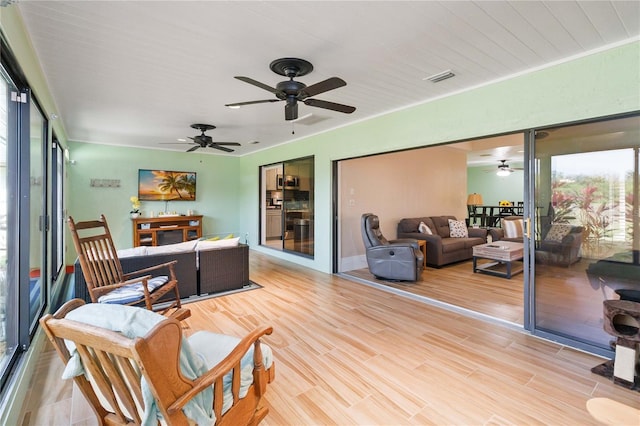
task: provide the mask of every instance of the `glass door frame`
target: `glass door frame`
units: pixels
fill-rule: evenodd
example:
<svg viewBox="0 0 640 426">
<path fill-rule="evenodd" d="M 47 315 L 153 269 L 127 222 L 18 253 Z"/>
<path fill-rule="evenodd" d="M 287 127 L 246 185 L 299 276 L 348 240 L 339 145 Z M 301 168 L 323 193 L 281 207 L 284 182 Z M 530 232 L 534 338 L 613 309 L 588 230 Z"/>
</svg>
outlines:
<svg viewBox="0 0 640 426">
<path fill-rule="evenodd" d="M 606 348 L 563 335 L 537 328 L 536 295 L 536 285 L 540 284 L 536 279 L 535 245 L 536 241 L 535 235 L 532 233 L 525 246 L 525 271 L 524 292 L 524 328 L 533 335 L 565 345 L 609 358 L 614 357 L 614 351 L 610 348 Z M 566 123 L 561 123 L 525 131 L 525 175 L 526 187 L 524 192 L 525 212 L 525 220 L 532 231 L 538 228 L 536 211 L 537 201 L 535 197 L 536 191 L 535 183 L 536 179 L 536 159 L 535 152 L 536 144 L 535 133 L 548 129 L 554 129 L 621 119 L 640 116 L 640 111 L 633 112 Z"/>
</svg>

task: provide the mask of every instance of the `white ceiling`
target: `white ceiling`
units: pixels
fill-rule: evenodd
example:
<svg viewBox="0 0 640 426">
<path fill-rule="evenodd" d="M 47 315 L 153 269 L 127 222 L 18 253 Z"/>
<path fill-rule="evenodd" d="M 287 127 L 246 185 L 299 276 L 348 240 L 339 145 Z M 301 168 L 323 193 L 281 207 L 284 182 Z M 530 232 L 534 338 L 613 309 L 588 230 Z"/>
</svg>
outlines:
<svg viewBox="0 0 640 426">
<path fill-rule="evenodd" d="M 188 126 L 193 123 L 210 123 L 218 128 L 207 133 L 217 141 L 236 141 L 243 144 L 230 154 L 208 148 L 195 151 L 224 155 L 242 155 L 463 90 L 590 51 L 637 38 L 640 33 L 640 2 L 636 1 L 240 1 L 50 1 L 21 0 L 14 6 L 19 8 L 32 39 L 69 139 L 75 141 L 164 149 L 186 150 L 190 146 L 170 144 L 199 133 Z M 345 79 L 347 86 L 324 93 L 314 98 L 355 106 L 357 110 L 350 115 L 299 104 L 300 118 L 312 113 L 312 118 L 293 124 L 284 120 L 284 102 L 264 103 L 233 110 L 223 106 L 228 103 L 275 98 L 273 94 L 232 77 L 246 76 L 271 86 L 287 79 L 269 70 L 270 61 L 283 57 L 298 57 L 312 62 L 315 71 L 297 79 L 309 85 L 334 76 Z M 422 79 L 450 68 L 457 77 L 435 84 Z"/>
</svg>

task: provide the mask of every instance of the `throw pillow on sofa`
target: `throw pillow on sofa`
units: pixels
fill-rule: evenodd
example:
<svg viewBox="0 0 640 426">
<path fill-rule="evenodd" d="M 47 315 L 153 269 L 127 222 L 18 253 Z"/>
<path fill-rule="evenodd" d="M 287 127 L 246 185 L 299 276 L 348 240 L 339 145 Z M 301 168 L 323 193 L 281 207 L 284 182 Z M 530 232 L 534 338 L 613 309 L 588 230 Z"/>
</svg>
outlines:
<svg viewBox="0 0 640 426">
<path fill-rule="evenodd" d="M 461 221 L 449 219 L 448 220 L 450 231 L 450 238 L 468 238 L 468 230 L 464 221 Z"/>
<path fill-rule="evenodd" d="M 502 219 L 502 227 L 504 231 L 505 238 L 523 238 L 523 219 L 510 220 L 506 220 Z"/>
<path fill-rule="evenodd" d="M 562 242 L 563 238 L 569 234 L 572 228 L 572 225 L 566 224 L 553 224 L 544 239 L 550 241 Z"/>
<path fill-rule="evenodd" d="M 424 234 L 431 235 L 433 234 L 431 230 L 425 223 L 421 221 L 418 227 L 419 232 Z"/>
</svg>

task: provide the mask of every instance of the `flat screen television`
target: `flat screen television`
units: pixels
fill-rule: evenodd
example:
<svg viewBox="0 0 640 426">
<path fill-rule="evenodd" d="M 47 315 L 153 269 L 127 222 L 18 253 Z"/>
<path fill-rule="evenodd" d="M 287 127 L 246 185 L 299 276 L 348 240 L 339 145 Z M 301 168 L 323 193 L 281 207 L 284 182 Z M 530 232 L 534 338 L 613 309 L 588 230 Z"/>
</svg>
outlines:
<svg viewBox="0 0 640 426">
<path fill-rule="evenodd" d="M 138 198 L 142 201 L 195 201 L 196 197 L 196 172 L 173 171 L 157 170 L 139 169 L 138 178 Z"/>
</svg>

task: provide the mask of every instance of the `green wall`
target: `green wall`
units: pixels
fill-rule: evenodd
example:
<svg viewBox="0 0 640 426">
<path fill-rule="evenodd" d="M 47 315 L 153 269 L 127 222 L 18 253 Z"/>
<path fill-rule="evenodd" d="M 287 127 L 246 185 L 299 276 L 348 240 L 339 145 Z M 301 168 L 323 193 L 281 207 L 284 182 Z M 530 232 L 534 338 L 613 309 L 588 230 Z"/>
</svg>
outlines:
<svg viewBox="0 0 640 426">
<path fill-rule="evenodd" d="M 315 260 L 310 260 L 258 247 L 253 248 L 326 272 L 331 272 L 332 226 L 331 162 L 335 160 L 381 152 L 505 133 L 553 124 L 562 123 L 640 110 L 640 43 L 633 42 L 534 72 L 361 122 L 241 158 L 241 179 L 243 186 L 240 203 L 244 207 L 239 214 L 243 230 L 249 228 L 253 242 L 257 236 L 258 212 L 258 166 L 297 157 L 315 155 L 316 186 L 315 223 Z"/>
<path fill-rule="evenodd" d="M 496 175 L 496 166 L 490 167 L 471 167 L 467 168 L 467 193 L 477 193 L 482 195 L 484 204 L 496 206 L 501 200 L 516 201 L 524 201 L 524 187 L 525 183 L 524 178 L 523 171 L 514 171 L 511 175 L 503 177 Z M 518 168 L 522 167 L 522 163 L 510 162 L 509 166 Z"/>
<path fill-rule="evenodd" d="M 77 218 L 105 213 L 113 226 L 118 245 L 130 245 L 129 196 L 134 194 L 138 168 L 165 168 L 196 171 L 198 175 L 198 200 L 192 208 L 210 217 L 204 224 L 206 233 L 230 230 L 248 232 L 252 247 L 324 272 L 331 272 L 332 229 L 331 216 L 331 161 L 352 157 L 517 131 L 530 128 L 575 121 L 640 110 L 640 43 L 636 40 L 566 62 L 484 86 L 445 98 L 439 99 L 239 158 L 209 155 L 197 160 L 185 153 L 103 146 L 91 144 L 71 144 L 71 157 L 77 164 L 68 167 L 69 176 L 66 194 L 69 212 Z M 315 259 L 308 259 L 256 246 L 259 220 L 258 173 L 260 165 L 311 155 L 315 155 Z M 16 19 L 15 8 L 5 8 L 0 18 L 3 29 L 39 98 L 44 98 L 47 112 L 55 112 L 43 76 L 23 27 Z M 115 178 L 122 179 L 122 187 L 116 190 L 94 189 L 89 187 L 88 178 Z"/>
<path fill-rule="evenodd" d="M 239 158 L 205 154 L 118 147 L 106 145 L 71 142 L 69 148 L 71 161 L 67 165 L 67 174 L 69 183 L 68 206 L 68 214 L 77 221 L 95 219 L 101 214 L 105 214 L 117 248 L 127 248 L 132 246 L 132 225 L 129 213 L 131 209 L 130 197 L 137 195 L 138 169 L 153 169 L 196 172 L 196 201 L 190 202 L 171 201 L 166 205 L 167 211 L 185 213 L 187 209 L 192 209 L 197 214 L 203 214 L 203 234 L 242 231 L 238 218 L 240 186 L 237 177 L 239 173 Z M 91 179 L 120 179 L 121 186 L 117 188 L 90 187 Z M 157 213 L 165 210 L 165 202 L 141 202 L 142 215 L 148 215 L 150 211 Z M 67 263 L 73 263 L 76 255 L 69 238 Z"/>
</svg>

